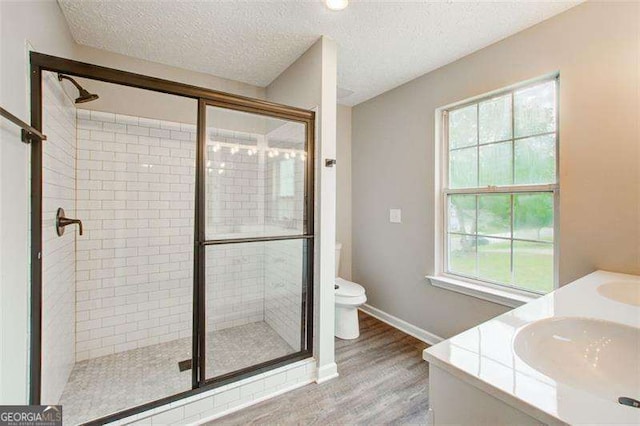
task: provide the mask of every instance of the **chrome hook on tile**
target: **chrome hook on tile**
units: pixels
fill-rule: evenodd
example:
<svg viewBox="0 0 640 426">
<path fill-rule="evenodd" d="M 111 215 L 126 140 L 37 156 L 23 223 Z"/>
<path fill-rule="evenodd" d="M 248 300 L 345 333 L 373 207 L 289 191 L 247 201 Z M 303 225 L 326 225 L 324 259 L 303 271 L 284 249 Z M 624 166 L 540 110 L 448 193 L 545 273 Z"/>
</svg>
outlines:
<svg viewBox="0 0 640 426">
<path fill-rule="evenodd" d="M 56 231 L 58 236 L 62 236 L 65 230 L 64 228 L 69 225 L 75 224 L 79 225 L 79 235 L 83 235 L 83 226 L 81 220 L 77 219 L 72 219 L 65 217 L 65 212 L 63 208 L 58 208 L 56 216 Z"/>
</svg>

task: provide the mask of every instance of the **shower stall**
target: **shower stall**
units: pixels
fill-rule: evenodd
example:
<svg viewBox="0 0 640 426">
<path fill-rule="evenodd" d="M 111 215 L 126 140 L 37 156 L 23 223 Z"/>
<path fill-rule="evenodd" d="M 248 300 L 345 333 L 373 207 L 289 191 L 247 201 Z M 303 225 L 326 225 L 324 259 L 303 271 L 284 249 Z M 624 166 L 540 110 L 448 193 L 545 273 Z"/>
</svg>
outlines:
<svg viewBox="0 0 640 426">
<path fill-rule="evenodd" d="M 34 143 L 32 163 L 32 284 L 31 403 L 62 404 L 66 424 L 110 421 L 311 356 L 313 305 L 314 112 L 34 53 L 32 57 L 32 123 L 49 136 L 47 141 Z"/>
</svg>

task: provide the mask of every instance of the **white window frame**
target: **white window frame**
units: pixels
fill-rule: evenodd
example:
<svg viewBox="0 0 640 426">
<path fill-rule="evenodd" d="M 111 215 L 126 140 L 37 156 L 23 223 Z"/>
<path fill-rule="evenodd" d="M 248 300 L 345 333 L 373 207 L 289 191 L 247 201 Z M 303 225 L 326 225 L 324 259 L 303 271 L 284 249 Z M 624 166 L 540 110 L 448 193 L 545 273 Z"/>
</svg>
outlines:
<svg viewBox="0 0 640 426">
<path fill-rule="evenodd" d="M 427 277 L 432 285 L 511 307 L 515 307 L 544 295 L 543 294 L 506 284 L 493 283 L 447 272 L 448 240 L 448 219 L 447 196 L 458 194 L 534 193 L 545 192 L 553 194 L 554 213 L 553 268 L 553 289 L 557 289 L 559 280 L 559 245 L 560 237 L 559 228 L 560 218 L 559 205 L 560 183 L 559 153 L 560 139 L 559 101 L 560 93 L 559 73 L 555 72 L 492 92 L 439 108 L 435 111 L 436 129 L 436 185 L 434 205 L 436 222 L 435 231 L 435 257 L 434 274 Z M 556 89 L 556 157 L 556 184 L 492 186 L 464 189 L 452 189 L 448 187 L 449 173 L 448 112 L 536 85 L 555 79 Z"/>
</svg>

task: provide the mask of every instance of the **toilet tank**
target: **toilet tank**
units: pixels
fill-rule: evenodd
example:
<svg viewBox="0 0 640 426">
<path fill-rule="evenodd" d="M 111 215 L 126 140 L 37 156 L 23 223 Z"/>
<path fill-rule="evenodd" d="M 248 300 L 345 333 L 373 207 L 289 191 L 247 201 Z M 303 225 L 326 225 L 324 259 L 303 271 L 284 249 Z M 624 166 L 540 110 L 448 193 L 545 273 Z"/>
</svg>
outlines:
<svg viewBox="0 0 640 426">
<path fill-rule="evenodd" d="M 342 244 L 338 242 L 337 242 L 335 246 L 335 276 L 338 277 L 340 264 L 340 260 L 341 254 Z"/>
</svg>

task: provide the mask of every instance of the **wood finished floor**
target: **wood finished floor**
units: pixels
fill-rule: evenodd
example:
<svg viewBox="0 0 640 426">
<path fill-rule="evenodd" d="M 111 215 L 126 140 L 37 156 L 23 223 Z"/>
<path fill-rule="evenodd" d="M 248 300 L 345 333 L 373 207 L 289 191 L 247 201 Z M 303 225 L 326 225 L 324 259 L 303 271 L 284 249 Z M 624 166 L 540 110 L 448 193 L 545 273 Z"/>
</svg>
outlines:
<svg viewBox="0 0 640 426">
<path fill-rule="evenodd" d="M 428 365 L 422 358 L 422 351 L 428 345 L 360 312 L 361 336 L 357 339 L 349 341 L 336 339 L 336 358 L 340 377 L 321 384 L 311 384 L 231 414 L 208 424 L 240 425 L 253 424 L 259 425 L 272 424 L 330 425 L 359 424 L 426 424 L 428 405 Z"/>
</svg>

